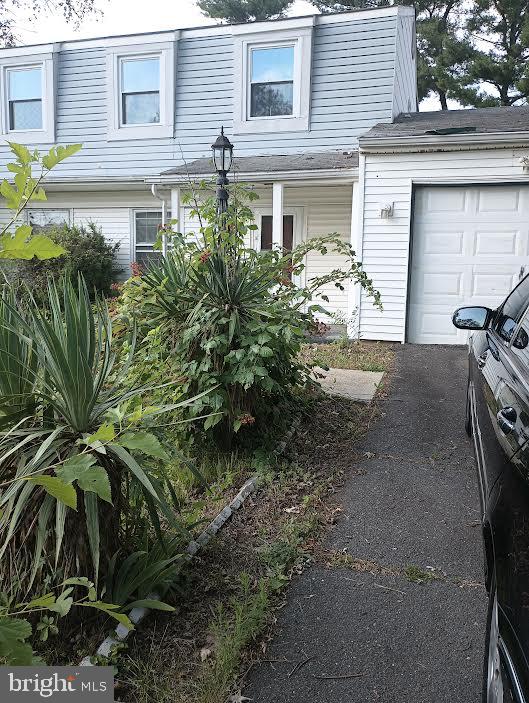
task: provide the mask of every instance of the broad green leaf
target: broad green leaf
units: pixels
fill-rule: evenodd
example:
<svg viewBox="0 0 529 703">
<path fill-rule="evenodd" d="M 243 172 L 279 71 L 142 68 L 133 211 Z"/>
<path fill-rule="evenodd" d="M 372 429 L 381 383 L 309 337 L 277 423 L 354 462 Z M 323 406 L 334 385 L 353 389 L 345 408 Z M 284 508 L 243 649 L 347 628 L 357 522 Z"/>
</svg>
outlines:
<svg viewBox="0 0 529 703">
<path fill-rule="evenodd" d="M 116 612 L 120 606 L 106 603 L 99 601 L 89 602 L 80 603 L 80 606 L 92 608 L 105 612 L 109 616 L 113 618 L 130 630 L 134 629 L 134 626 L 127 615 L 123 613 Z"/>
<path fill-rule="evenodd" d="M 75 510 L 77 509 L 77 497 L 75 489 L 70 484 L 63 482 L 60 478 L 47 475 L 28 477 L 24 480 L 42 486 L 46 492 L 67 506 Z"/>
<path fill-rule="evenodd" d="M 79 479 L 92 465 L 96 463 L 96 457 L 89 453 L 85 453 L 72 456 L 65 461 L 62 466 L 56 469 L 55 472 L 64 482 L 70 484 L 75 480 Z"/>
<path fill-rule="evenodd" d="M 58 613 L 59 617 L 63 617 L 68 614 L 72 606 L 74 601 L 70 594 L 73 590 L 73 588 L 68 588 L 58 596 L 54 604 L 48 606 L 48 610 Z"/>
<path fill-rule="evenodd" d="M 159 441 L 154 435 L 144 431 L 138 431 L 133 433 L 131 432 L 126 433 L 118 439 L 116 443 L 132 451 L 136 450 L 153 457 L 168 460 L 169 458 Z"/>
<path fill-rule="evenodd" d="M 74 145 L 52 147 L 47 155 L 42 158 L 42 162 L 45 168 L 50 169 L 54 168 L 54 167 L 65 159 L 79 151 L 83 145 L 79 144 L 72 144 Z"/>
<path fill-rule="evenodd" d="M 62 586 L 72 585 L 73 586 L 77 585 L 86 587 L 88 590 L 94 586 L 94 583 L 86 577 L 71 577 L 62 582 Z"/>
<path fill-rule="evenodd" d="M 25 166 L 29 165 L 33 161 L 31 153 L 27 147 L 21 144 L 13 142 L 8 142 L 10 148 L 12 152 L 16 155 L 17 159 L 21 164 Z"/>
<path fill-rule="evenodd" d="M 0 258 L 9 259 L 18 259 L 29 260 L 35 257 L 40 260 L 44 260 L 57 257 L 66 253 L 65 249 L 44 235 L 39 235 L 31 236 L 31 227 L 28 225 L 21 225 L 17 227 L 14 236 L 6 234 L 0 237 Z"/>
<path fill-rule="evenodd" d="M 98 583 L 100 555 L 100 539 L 99 510 L 98 501 L 96 495 L 91 492 L 84 492 L 84 501 L 86 517 L 86 524 L 95 576 L 95 582 Z M 91 601 L 96 598 L 90 598 Z"/>
<path fill-rule="evenodd" d="M 33 652 L 31 646 L 24 641 L 32 635 L 32 629 L 30 623 L 26 620 L 3 616 L 5 617 L 0 616 L 0 659 L 6 659 L 8 664 L 17 666 L 33 664 L 34 660 Z"/>
<path fill-rule="evenodd" d="M 53 593 L 49 593 L 34 599 L 28 603 L 24 605 L 29 609 L 38 608 L 49 608 L 49 606 L 54 604 L 56 599 L 55 595 Z"/>
<path fill-rule="evenodd" d="M 84 444 L 90 445 L 96 442 L 100 442 L 102 443 L 112 441 L 115 437 L 115 430 L 114 425 L 109 423 L 105 423 L 101 425 L 95 433 L 82 440 Z"/>
<path fill-rule="evenodd" d="M 109 478 L 105 469 L 99 466 L 92 466 L 86 470 L 78 477 L 77 482 L 80 489 L 95 493 L 103 500 L 112 504 L 111 489 Z"/>
</svg>

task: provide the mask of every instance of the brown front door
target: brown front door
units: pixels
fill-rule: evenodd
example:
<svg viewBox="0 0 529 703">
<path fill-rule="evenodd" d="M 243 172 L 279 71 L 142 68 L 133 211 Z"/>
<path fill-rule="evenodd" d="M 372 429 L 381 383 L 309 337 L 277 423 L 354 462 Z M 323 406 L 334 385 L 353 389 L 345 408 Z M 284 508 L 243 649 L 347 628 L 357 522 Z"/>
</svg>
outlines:
<svg viewBox="0 0 529 703">
<path fill-rule="evenodd" d="M 272 250 L 272 223 L 273 219 L 271 215 L 263 215 L 261 221 L 261 250 Z M 288 251 L 293 250 L 294 228 L 294 215 L 283 215 L 283 248 Z"/>
</svg>

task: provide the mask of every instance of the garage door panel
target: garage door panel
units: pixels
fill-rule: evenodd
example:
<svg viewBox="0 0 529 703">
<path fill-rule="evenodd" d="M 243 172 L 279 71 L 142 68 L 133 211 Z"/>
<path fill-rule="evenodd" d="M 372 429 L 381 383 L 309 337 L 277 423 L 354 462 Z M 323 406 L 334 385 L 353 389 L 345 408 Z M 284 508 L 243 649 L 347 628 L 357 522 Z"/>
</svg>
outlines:
<svg viewBox="0 0 529 703">
<path fill-rule="evenodd" d="M 477 230 L 474 233 L 474 240 L 473 255 L 478 256 L 497 255 L 502 257 L 511 255 L 514 256 L 524 253 L 524 249 L 522 245 L 522 238 L 520 230 L 514 230 L 493 228 L 491 231 Z"/>
<path fill-rule="evenodd" d="M 524 185 L 505 186 L 477 186 L 465 188 L 421 187 L 416 190 L 407 330 L 408 341 L 419 343 L 465 343 L 467 332 L 456 330 L 451 323 L 451 316 L 456 307 L 468 304 L 481 304 L 495 309 L 518 282 L 521 266 L 527 266 L 529 273 L 529 187 Z"/>
</svg>

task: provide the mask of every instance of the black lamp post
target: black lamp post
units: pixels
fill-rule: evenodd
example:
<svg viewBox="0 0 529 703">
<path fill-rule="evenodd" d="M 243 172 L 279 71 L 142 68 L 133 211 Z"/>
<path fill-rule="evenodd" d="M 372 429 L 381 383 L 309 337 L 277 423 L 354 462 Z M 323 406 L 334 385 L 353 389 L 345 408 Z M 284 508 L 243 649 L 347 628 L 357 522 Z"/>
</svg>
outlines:
<svg viewBox="0 0 529 703">
<path fill-rule="evenodd" d="M 227 176 L 232 164 L 233 152 L 233 146 L 229 140 L 224 134 L 224 129 L 222 126 L 221 133 L 212 146 L 213 158 L 218 175 L 217 184 L 217 197 L 219 214 L 226 213 L 228 204 L 228 192 L 226 187 L 229 183 Z"/>
</svg>

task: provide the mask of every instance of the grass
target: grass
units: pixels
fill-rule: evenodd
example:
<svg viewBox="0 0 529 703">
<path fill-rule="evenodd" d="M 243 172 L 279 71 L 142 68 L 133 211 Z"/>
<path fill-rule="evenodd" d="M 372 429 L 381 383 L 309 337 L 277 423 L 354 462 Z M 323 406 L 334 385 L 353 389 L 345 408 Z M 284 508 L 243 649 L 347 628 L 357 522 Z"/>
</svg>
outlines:
<svg viewBox="0 0 529 703">
<path fill-rule="evenodd" d="M 269 586 L 267 579 L 261 579 L 255 588 L 251 588 L 250 575 L 243 573 L 240 580 L 241 585 L 240 594 L 232 598 L 227 608 L 219 604 L 211 625 L 211 636 L 214 649 L 211 661 L 205 660 L 196 687 L 196 700 L 202 703 L 224 703 L 238 674 L 242 653 L 249 644 L 255 641 L 269 622 L 271 609 L 270 607 Z"/>
<path fill-rule="evenodd" d="M 407 580 L 413 583 L 425 583 L 429 582 L 438 578 L 432 571 L 427 571 L 415 565 L 408 565 L 404 570 L 404 575 Z"/>
<path fill-rule="evenodd" d="M 303 362 L 325 367 L 380 372 L 386 372 L 390 370 L 394 355 L 393 345 L 381 342 L 339 340 L 331 343 L 323 344 L 312 343 L 303 345 L 300 357 Z"/>
</svg>

